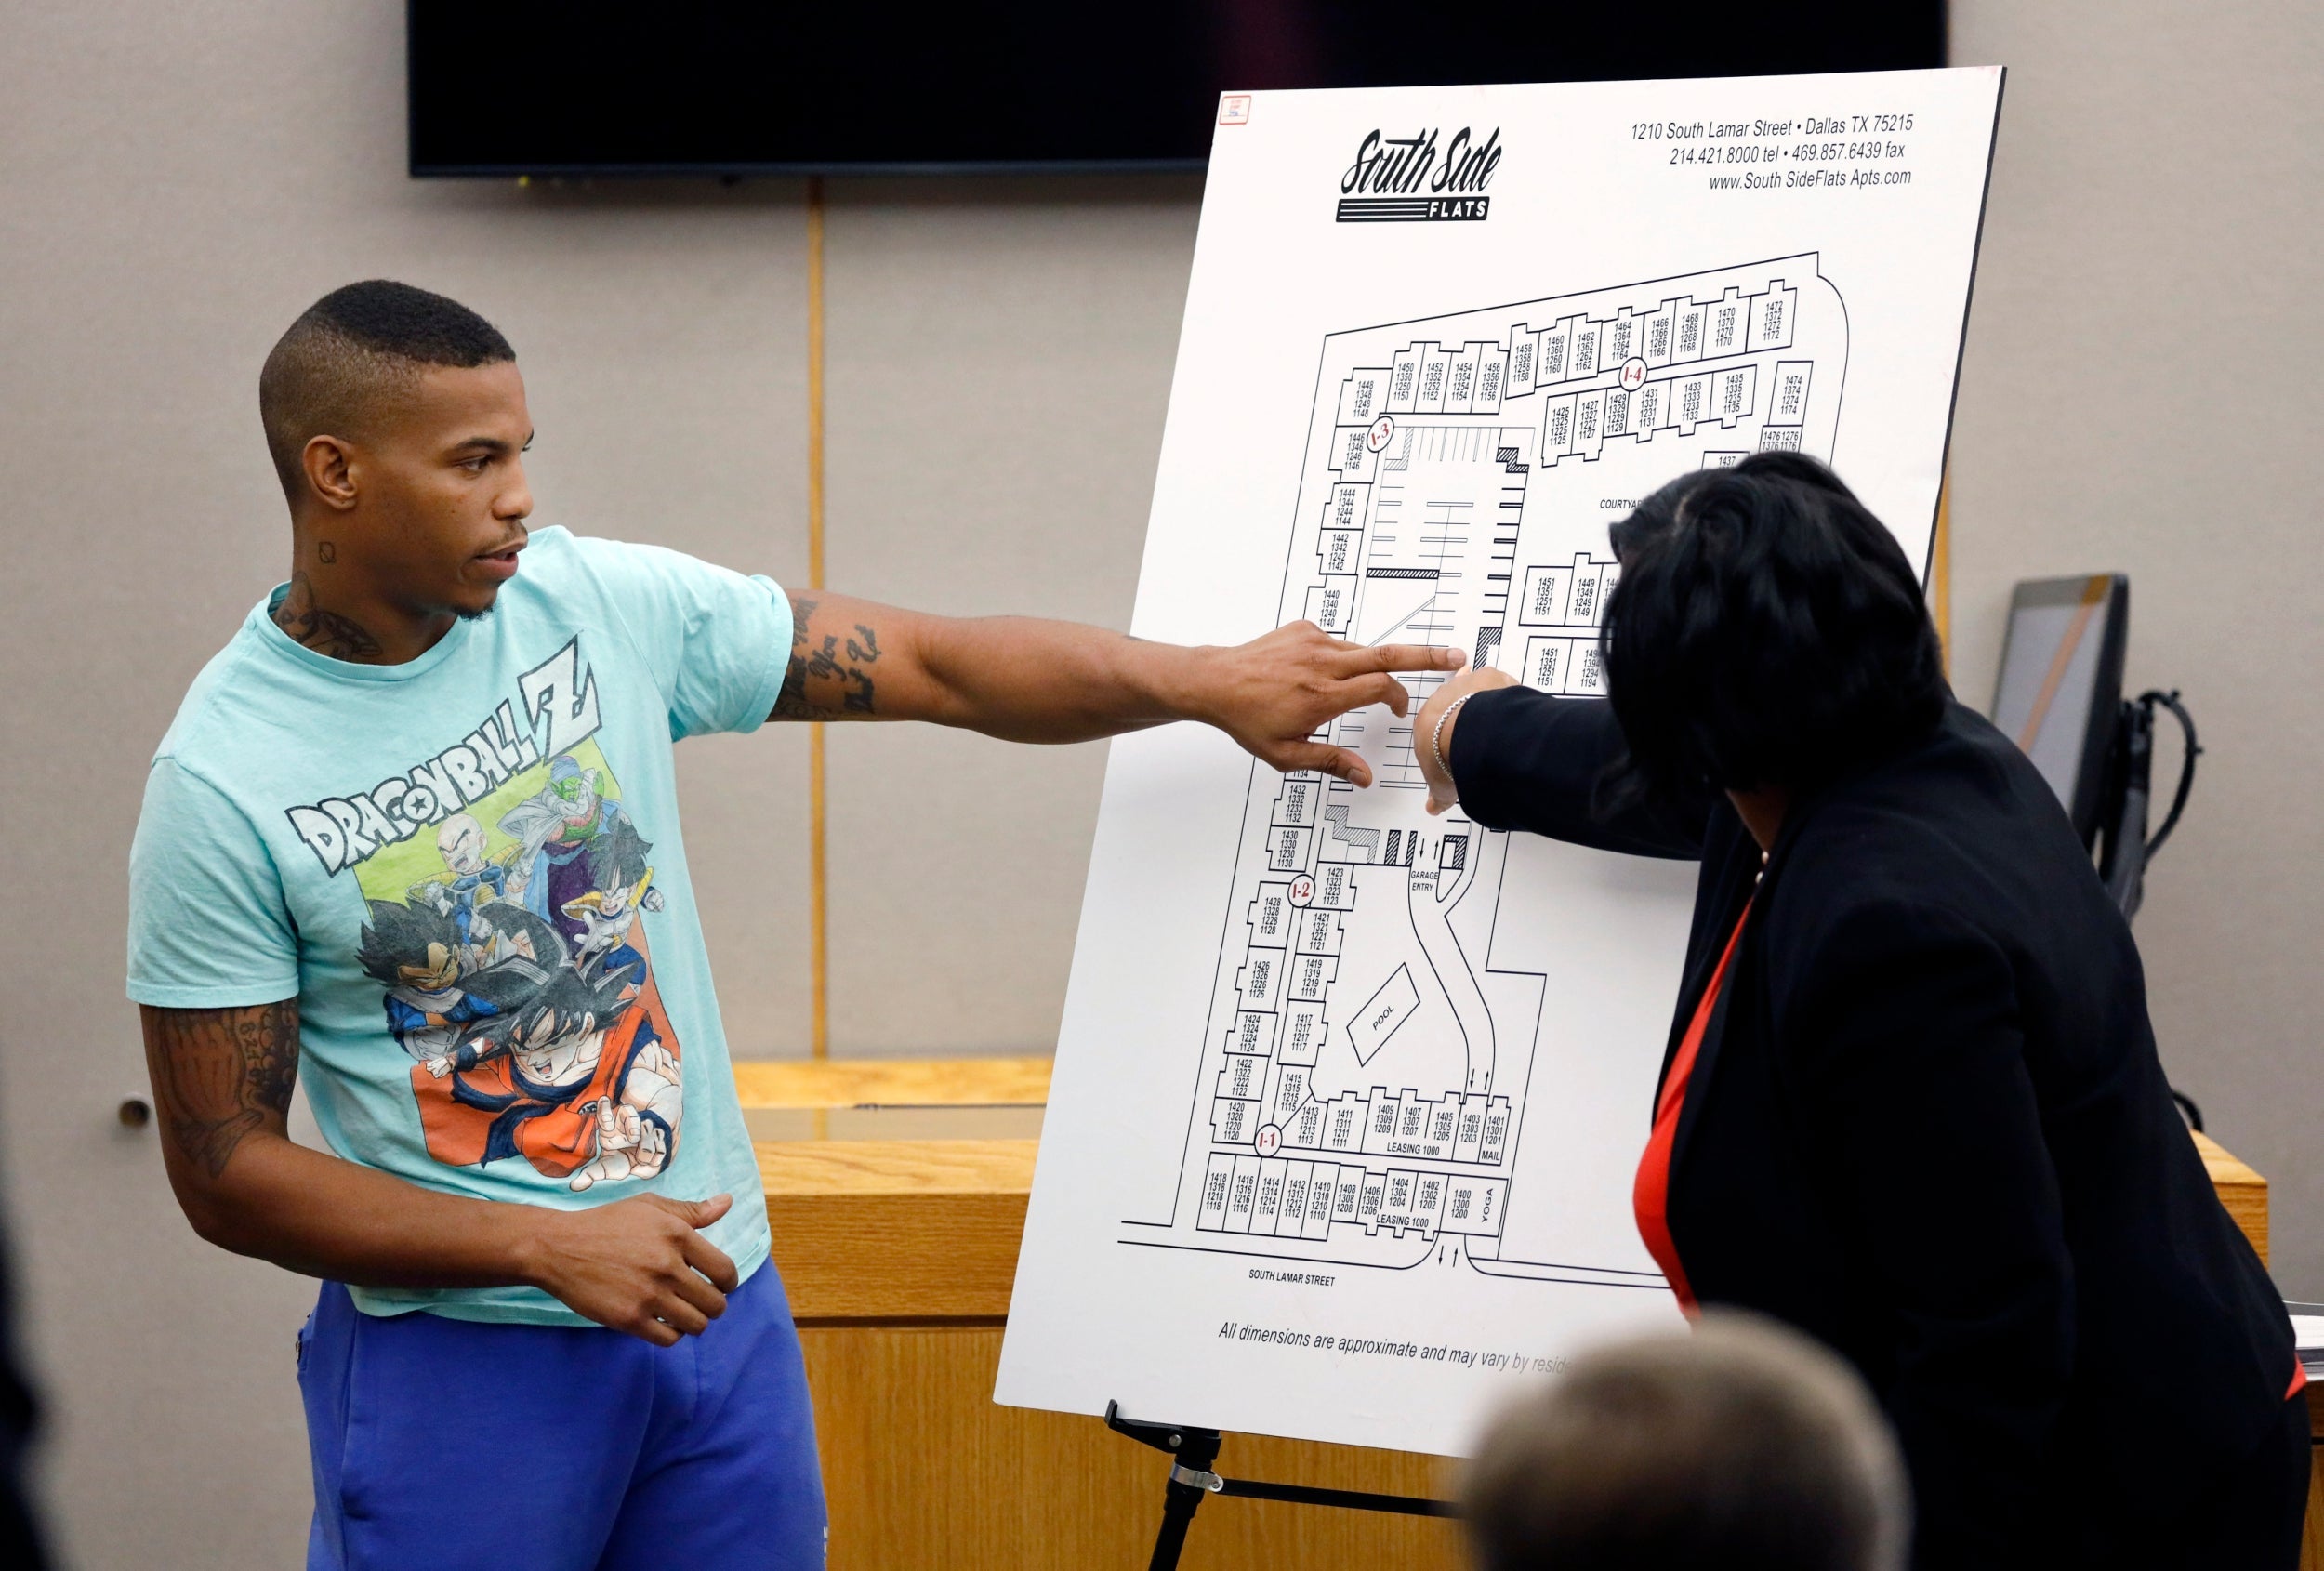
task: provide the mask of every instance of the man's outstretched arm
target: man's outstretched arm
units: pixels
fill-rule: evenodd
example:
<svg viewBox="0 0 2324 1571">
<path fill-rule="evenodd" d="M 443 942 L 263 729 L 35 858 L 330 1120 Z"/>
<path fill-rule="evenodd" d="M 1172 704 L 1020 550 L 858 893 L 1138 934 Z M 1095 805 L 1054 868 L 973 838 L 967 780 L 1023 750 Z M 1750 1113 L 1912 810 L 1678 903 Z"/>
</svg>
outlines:
<svg viewBox="0 0 2324 1571">
<path fill-rule="evenodd" d="M 1355 751 L 1310 740 L 1314 733 L 1350 709 L 1386 703 L 1399 717 L 1408 712 L 1412 696 L 1393 671 L 1448 672 L 1463 665 L 1458 652 L 1421 645 L 1358 646 L 1298 622 L 1242 645 L 1193 648 L 1145 641 L 1084 625 L 1018 617 L 950 619 L 833 594 L 793 594 L 793 644 L 787 675 L 771 718 L 806 720 L 915 719 L 970 729 L 1008 740 L 1035 743 L 1079 742 L 1185 719 L 1211 724 L 1279 770 L 1315 770 L 1368 786 L 1371 772 Z"/>
<path fill-rule="evenodd" d="M 292 1142 L 285 1127 L 299 1050 L 297 999 L 244 1008 L 187 1010 L 140 1007 L 167 1175 L 189 1221 L 210 1243 L 310 1275 L 373 1287 L 538 1287 L 593 1320 L 665 1346 L 706 1327 L 737 1283 L 733 1262 L 695 1231 L 724 1214 L 732 1199 L 688 1202 L 643 1196 L 574 1211 L 484 1201 L 436 1192 Z"/>
</svg>

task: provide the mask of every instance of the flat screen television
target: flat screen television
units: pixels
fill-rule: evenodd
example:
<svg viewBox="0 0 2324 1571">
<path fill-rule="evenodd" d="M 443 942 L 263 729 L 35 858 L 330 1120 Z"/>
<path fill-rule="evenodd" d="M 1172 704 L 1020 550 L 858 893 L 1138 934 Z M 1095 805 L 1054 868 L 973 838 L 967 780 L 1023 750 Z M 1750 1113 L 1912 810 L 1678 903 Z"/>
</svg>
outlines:
<svg viewBox="0 0 2324 1571">
<path fill-rule="evenodd" d="M 1791 0 L 1772 11 L 1678 0 L 1644 7 L 1542 0 L 1469 0 L 1457 7 L 1383 0 L 1151 0 L 1118 6 L 1019 0 L 1012 4 L 669 0 L 656 6 L 575 0 L 407 0 L 409 159 L 413 176 L 769 174 L 1200 169 L 1207 158 L 1221 90 L 1650 78 L 1930 67 L 1945 62 L 1944 0 Z"/>
</svg>

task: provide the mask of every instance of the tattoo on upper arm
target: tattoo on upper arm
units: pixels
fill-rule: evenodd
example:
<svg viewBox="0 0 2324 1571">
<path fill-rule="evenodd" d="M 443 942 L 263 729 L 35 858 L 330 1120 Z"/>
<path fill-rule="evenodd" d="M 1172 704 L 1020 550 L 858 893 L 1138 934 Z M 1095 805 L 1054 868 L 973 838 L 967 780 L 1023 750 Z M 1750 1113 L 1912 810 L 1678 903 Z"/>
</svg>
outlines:
<svg viewBox="0 0 2324 1571">
<path fill-rule="evenodd" d="M 819 601 L 805 596 L 792 596 L 792 645 L 786 676 L 771 718 L 813 720 L 827 720 L 876 716 L 875 683 L 868 668 L 878 663 L 881 653 L 876 628 L 857 622 L 847 634 L 825 630 L 815 622 Z"/>
<path fill-rule="evenodd" d="M 165 1131 L 189 1160 L 198 1163 L 213 1180 L 220 1176 L 240 1142 L 255 1130 L 284 1127 L 298 1063 L 298 1010 L 296 998 L 255 1008 L 152 1010 L 149 1060 Z"/>
</svg>

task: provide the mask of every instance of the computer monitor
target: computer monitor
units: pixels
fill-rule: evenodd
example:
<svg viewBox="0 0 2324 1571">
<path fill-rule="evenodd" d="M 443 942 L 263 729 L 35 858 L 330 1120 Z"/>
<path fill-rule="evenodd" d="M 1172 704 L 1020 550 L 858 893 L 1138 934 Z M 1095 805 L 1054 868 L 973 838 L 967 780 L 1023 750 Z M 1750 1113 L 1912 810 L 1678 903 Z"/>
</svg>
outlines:
<svg viewBox="0 0 2324 1571">
<path fill-rule="evenodd" d="M 2127 632 L 2129 581 L 2123 574 L 2022 581 L 2014 588 L 1991 718 L 1994 724 L 2018 744 L 2055 790 L 2086 846 L 2093 843 L 2100 827 L 2119 708 Z"/>
</svg>

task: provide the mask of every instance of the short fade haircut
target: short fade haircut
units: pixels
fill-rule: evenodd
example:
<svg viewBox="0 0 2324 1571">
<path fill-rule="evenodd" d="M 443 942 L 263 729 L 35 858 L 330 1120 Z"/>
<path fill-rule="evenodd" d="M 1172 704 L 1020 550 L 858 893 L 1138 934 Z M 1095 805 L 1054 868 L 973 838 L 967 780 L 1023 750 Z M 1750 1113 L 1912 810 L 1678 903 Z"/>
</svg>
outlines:
<svg viewBox="0 0 2324 1571">
<path fill-rule="evenodd" d="M 1714 1310 L 1693 1331 L 1631 1340 L 1580 1357 L 1554 1386 L 1516 1402 L 1497 1419 L 1464 1478 L 1464 1510 L 1482 1571 L 1904 1571 L 1910 1539 L 1910 1494 L 1895 1438 L 1858 1376 L 1834 1354 L 1793 1330 L 1753 1315 Z"/>
<path fill-rule="evenodd" d="M 1889 531 L 1823 463 L 1794 453 L 1765 453 L 1727 469 L 1693 471 L 1656 491 L 1611 531 L 1622 574 L 1606 602 L 1602 645 L 1609 697 L 1629 747 L 1631 784 L 1663 797 L 1697 794 L 1704 788 L 1815 787 L 1917 740 L 1937 725 L 1950 695 L 1918 574 Z"/>
<path fill-rule="evenodd" d="M 271 457 L 287 497 L 295 508 L 305 489 L 302 454 L 316 434 L 351 436 L 363 430 L 378 402 L 405 389 L 428 366 L 467 368 L 515 360 L 510 344 L 488 321 L 455 300 L 405 284 L 382 279 L 346 284 L 317 300 L 293 323 L 268 355 L 259 377 L 260 413 Z"/>
</svg>

